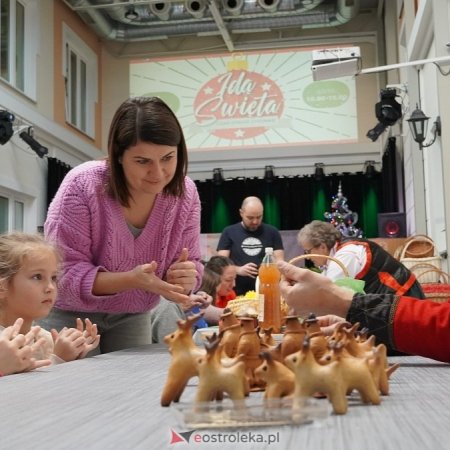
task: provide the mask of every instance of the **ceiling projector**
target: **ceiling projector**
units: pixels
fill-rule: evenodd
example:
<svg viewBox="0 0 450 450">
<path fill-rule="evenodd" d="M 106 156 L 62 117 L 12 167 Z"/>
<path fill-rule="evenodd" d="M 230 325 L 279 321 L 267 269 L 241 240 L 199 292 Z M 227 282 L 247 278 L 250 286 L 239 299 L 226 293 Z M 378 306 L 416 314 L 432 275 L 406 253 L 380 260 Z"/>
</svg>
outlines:
<svg viewBox="0 0 450 450">
<path fill-rule="evenodd" d="M 313 79 L 315 81 L 330 79 L 347 76 L 352 76 L 359 72 L 360 68 L 361 56 L 359 47 L 346 47 L 344 48 L 336 48 L 317 50 L 312 51 L 312 65 L 311 67 Z"/>
</svg>

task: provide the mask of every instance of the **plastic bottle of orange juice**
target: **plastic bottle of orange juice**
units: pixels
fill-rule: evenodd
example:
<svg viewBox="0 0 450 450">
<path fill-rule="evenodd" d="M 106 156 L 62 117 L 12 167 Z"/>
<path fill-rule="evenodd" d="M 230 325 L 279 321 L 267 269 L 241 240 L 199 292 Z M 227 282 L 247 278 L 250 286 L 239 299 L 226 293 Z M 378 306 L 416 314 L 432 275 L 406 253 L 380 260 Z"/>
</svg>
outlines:
<svg viewBox="0 0 450 450">
<path fill-rule="evenodd" d="M 259 310 L 258 319 L 262 328 L 267 329 L 272 327 L 272 333 L 280 333 L 281 325 L 280 289 L 279 284 L 281 274 L 275 262 L 273 255 L 273 248 L 267 247 L 265 250 L 265 255 L 259 269 Z"/>
</svg>

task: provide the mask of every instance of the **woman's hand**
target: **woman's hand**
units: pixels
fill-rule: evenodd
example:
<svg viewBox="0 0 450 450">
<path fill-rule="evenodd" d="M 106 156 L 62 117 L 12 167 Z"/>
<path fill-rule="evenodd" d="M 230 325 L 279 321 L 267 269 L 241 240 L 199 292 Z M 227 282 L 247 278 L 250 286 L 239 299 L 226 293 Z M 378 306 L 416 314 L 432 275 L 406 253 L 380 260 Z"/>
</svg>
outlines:
<svg viewBox="0 0 450 450">
<path fill-rule="evenodd" d="M 277 265 L 283 275 L 280 286 L 283 297 L 289 307 L 293 309 L 297 315 L 306 316 L 312 312 L 318 315 L 334 314 L 345 318 L 352 302 L 353 294 L 350 290 L 337 286 L 328 278 L 311 270 L 299 268 L 280 260 Z"/>
<path fill-rule="evenodd" d="M 171 301 L 182 304 L 189 302 L 189 296 L 184 294 L 184 290 L 183 286 L 169 283 L 158 278 L 155 273 L 157 266 L 156 261 L 151 263 L 141 265 L 136 267 L 131 271 L 131 275 L 133 278 L 133 286 L 136 288 L 155 293 L 160 295 Z"/>
<path fill-rule="evenodd" d="M 191 309 L 196 306 L 200 308 L 200 309 L 204 309 L 208 307 L 212 302 L 212 297 L 204 292 L 202 291 L 198 291 L 197 293 L 189 295 L 189 302 L 185 303 L 181 305 L 184 311 L 187 311 Z"/>
<path fill-rule="evenodd" d="M 177 261 L 170 265 L 167 271 L 166 277 L 166 281 L 169 283 L 182 286 L 183 292 L 187 294 L 192 291 L 195 286 L 197 279 L 197 270 L 194 262 L 188 260 L 188 248 L 183 248 L 180 256 Z"/>
<path fill-rule="evenodd" d="M 198 305 L 201 309 L 205 309 L 210 305 L 211 305 L 213 300 L 212 296 L 203 291 L 197 291 L 196 293 L 191 295 L 191 297 L 193 296 L 197 299 Z"/>
</svg>

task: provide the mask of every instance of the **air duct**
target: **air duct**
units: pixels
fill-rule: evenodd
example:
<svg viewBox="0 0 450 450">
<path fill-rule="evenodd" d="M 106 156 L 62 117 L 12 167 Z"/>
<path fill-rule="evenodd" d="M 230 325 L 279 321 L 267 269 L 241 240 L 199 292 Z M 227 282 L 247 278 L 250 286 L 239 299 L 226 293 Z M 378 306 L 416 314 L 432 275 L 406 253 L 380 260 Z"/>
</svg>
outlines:
<svg viewBox="0 0 450 450">
<path fill-rule="evenodd" d="M 193 17 L 198 19 L 203 17 L 205 13 L 207 6 L 206 0 L 186 0 L 185 4 L 185 8 L 188 13 Z"/>
<path fill-rule="evenodd" d="M 169 2 L 159 2 L 157 3 L 150 3 L 149 6 L 150 11 L 161 20 L 165 21 L 169 20 L 170 13 L 171 7 L 171 3 Z"/>
<path fill-rule="evenodd" d="M 174 8 L 170 9 L 170 3 L 159 3 L 150 5 L 161 5 L 156 11 L 160 18 L 162 5 L 170 11 L 170 22 L 159 24 L 154 20 L 155 15 L 148 13 L 150 7 L 141 8 L 140 4 L 135 4 L 135 8 L 141 18 L 133 26 L 121 23 L 125 9 L 119 6 L 108 8 L 97 8 L 89 0 L 64 0 L 67 5 L 82 16 L 84 20 L 106 39 L 121 42 L 135 42 L 167 36 L 193 35 L 200 33 L 217 31 L 217 25 L 213 19 L 209 20 L 205 18 L 200 21 L 189 15 L 184 7 L 177 14 Z M 269 12 L 262 12 L 258 17 L 256 9 L 261 7 L 253 7 L 250 14 L 246 14 L 247 8 L 243 0 L 222 0 L 223 12 L 235 15 L 242 7 L 242 14 L 237 21 L 227 21 L 227 29 L 231 32 L 239 30 L 248 30 L 266 28 L 310 27 L 314 28 L 336 26 L 347 22 L 356 15 L 360 6 L 360 0 L 353 0 L 350 7 L 345 0 L 338 0 L 333 4 L 329 4 L 321 0 L 302 1 L 296 8 L 291 0 L 280 0 L 277 11 L 272 16 L 268 16 Z"/>
<path fill-rule="evenodd" d="M 257 1 L 259 6 L 266 11 L 269 12 L 273 13 L 273 12 L 277 11 L 280 1 L 281 0 L 259 0 Z"/>
<path fill-rule="evenodd" d="M 223 9 L 230 14 L 236 16 L 241 14 L 243 6 L 244 6 L 244 0 L 224 0 L 222 1 L 223 7 Z"/>
<path fill-rule="evenodd" d="M 316 23 L 304 25 L 302 28 L 306 29 L 311 28 L 321 28 L 339 26 L 348 22 L 354 18 L 359 13 L 360 7 L 360 0 L 337 0 L 334 14 L 329 14 L 327 18 L 328 22 L 320 23 Z"/>
</svg>

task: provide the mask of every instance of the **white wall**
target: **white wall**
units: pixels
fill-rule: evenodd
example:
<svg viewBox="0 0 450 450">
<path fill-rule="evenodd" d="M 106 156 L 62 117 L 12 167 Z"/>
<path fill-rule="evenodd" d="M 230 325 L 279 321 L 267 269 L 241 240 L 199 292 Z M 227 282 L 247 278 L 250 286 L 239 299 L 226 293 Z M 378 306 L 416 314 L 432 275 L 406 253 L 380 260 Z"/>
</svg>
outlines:
<svg viewBox="0 0 450 450">
<path fill-rule="evenodd" d="M 446 225 L 445 188 L 444 182 L 446 173 L 442 150 L 444 145 L 443 139 L 438 136 L 434 144 L 420 151 L 418 143 L 414 142 L 405 119 L 403 125 L 404 134 L 405 184 L 406 209 L 409 234 L 418 233 L 426 234 L 432 237 L 440 252 L 447 250 L 448 232 Z M 429 59 L 446 55 L 447 51 L 441 37 L 437 39 L 444 29 L 448 33 L 449 6 L 447 1 L 437 0 L 421 0 L 416 16 L 410 11 L 410 24 L 406 23 L 404 28 L 406 53 L 405 57 L 409 60 Z M 433 135 L 431 131 L 435 119 L 438 114 L 443 115 L 443 109 L 448 102 L 445 95 L 440 95 L 439 80 L 442 77 L 434 64 L 429 63 L 421 66 L 411 68 L 402 73 L 408 79 L 408 93 L 409 109 L 405 111 L 404 118 L 409 118 L 417 103 L 424 113 L 430 117 L 425 144 L 431 142 Z M 447 20 L 442 19 L 443 14 Z"/>
</svg>

